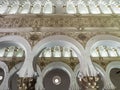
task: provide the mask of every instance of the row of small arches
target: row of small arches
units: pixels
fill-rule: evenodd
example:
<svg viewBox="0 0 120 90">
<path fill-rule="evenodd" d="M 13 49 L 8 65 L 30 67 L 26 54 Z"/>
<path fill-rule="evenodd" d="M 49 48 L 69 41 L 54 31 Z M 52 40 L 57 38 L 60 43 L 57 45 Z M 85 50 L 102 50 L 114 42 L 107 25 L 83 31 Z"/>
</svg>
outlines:
<svg viewBox="0 0 120 90">
<path fill-rule="evenodd" d="M 111 4 L 107 4 L 104 0 L 100 0 L 98 4 L 97 4 L 92 0 L 88 1 L 87 5 L 86 3 L 84 0 L 80 0 L 77 2 L 79 3 L 75 5 L 73 2 L 74 1 L 68 0 L 64 6 L 63 3 L 60 7 L 60 5 L 54 5 L 52 1 L 48 0 L 42 5 L 42 2 L 38 0 L 33 2 L 32 4 L 29 0 L 24 1 L 21 5 L 20 2 L 18 0 L 14 1 L 11 5 L 9 2 L 10 1 L 4 0 L 5 1 L 1 2 L 0 9 L 0 14 L 30 14 L 28 13 L 34 14 L 38 14 L 42 13 L 47 14 L 52 14 L 59 13 L 66 14 L 64 13 L 71 14 L 78 14 L 76 13 L 83 14 L 120 14 L 120 8 L 118 3 L 116 2 L 112 2 Z M 58 10 L 56 9 L 59 8 Z"/>
<path fill-rule="evenodd" d="M 55 46 L 53 47 L 45 48 L 41 53 L 39 56 L 40 57 L 77 57 L 76 53 L 70 48 L 68 47 Z M 98 46 L 94 48 L 90 51 L 91 53 L 91 57 L 119 57 L 120 55 L 120 48 L 118 47 L 114 47 L 106 46 L 100 45 L 102 46 Z M 7 58 L 11 57 L 15 57 L 20 58 L 18 57 L 22 57 L 26 56 L 23 54 L 25 53 L 23 49 L 19 47 L 13 46 L 8 46 L 10 47 L 5 47 L 0 49 L 0 57 L 9 57 Z"/>
</svg>

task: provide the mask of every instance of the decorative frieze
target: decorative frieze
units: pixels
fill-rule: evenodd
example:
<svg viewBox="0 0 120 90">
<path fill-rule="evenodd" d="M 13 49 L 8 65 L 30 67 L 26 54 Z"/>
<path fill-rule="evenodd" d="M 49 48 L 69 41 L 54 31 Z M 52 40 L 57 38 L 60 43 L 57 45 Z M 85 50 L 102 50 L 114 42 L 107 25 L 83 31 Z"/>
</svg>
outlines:
<svg viewBox="0 0 120 90">
<path fill-rule="evenodd" d="M 0 37 L 6 36 L 9 35 L 15 35 L 22 36 L 24 38 L 30 43 L 31 47 L 35 46 L 35 44 L 36 44 L 41 40 L 49 36 L 58 35 L 65 35 L 73 38 L 79 42 L 85 47 L 86 44 L 88 40 L 94 36 L 99 35 L 103 35 L 103 34 L 116 36 L 120 37 L 120 33 L 119 29 L 118 31 L 99 31 L 101 30 L 97 31 L 98 30 L 94 31 L 77 31 L 71 30 L 69 33 L 69 30 L 64 31 L 66 32 L 59 30 L 61 31 L 52 30 L 54 31 L 41 31 L 33 32 L 35 31 L 27 32 L 2 32 L 0 33 Z"/>
<path fill-rule="evenodd" d="M 84 16 L 78 15 L 43 15 L 45 16 L 41 15 L 6 15 L 8 16 L 1 15 L 0 22 L 0 27 L 3 28 L 10 27 L 8 28 L 21 27 L 42 27 L 40 26 L 49 27 L 78 27 L 76 28 L 83 27 L 118 27 L 120 26 L 120 22 L 118 21 L 120 21 L 119 16 L 105 15 L 101 16 L 103 15 L 88 15 Z"/>
<path fill-rule="evenodd" d="M 38 42 L 42 39 L 49 36 L 56 35 L 66 35 L 71 37 L 75 39 L 79 42 L 85 47 L 86 44 L 88 40 L 92 37 L 96 35 L 105 34 L 109 34 L 113 35 L 118 36 L 120 35 L 119 33 L 120 21 L 119 16 L 105 15 L 88 15 L 84 16 L 78 15 L 31 15 L 27 14 L 29 15 L 1 15 L 0 20 L 0 28 L 6 28 L 8 32 L 2 32 L 0 33 L 0 37 L 8 35 L 19 35 L 23 37 L 28 40 L 32 48 L 37 42 Z M 119 29 L 116 31 L 107 30 L 103 31 L 104 27 L 116 27 Z M 86 30 L 84 29 L 88 27 L 98 27 L 98 28 L 102 27 L 101 30 L 96 30 L 92 31 L 90 30 Z M 18 32 L 11 32 L 12 27 L 13 28 L 23 28 L 24 30 L 22 31 L 18 29 Z M 47 30 L 42 29 L 43 27 L 54 28 L 50 31 L 49 29 Z M 27 30 L 26 27 L 29 27 L 31 31 L 28 32 L 28 28 Z M 75 27 L 71 29 L 66 28 L 66 30 L 65 27 Z M 8 28 L 10 28 L 10 33 L 8 29 Z M 61 29 L 63 29 L 64 27 L 64 30 Z"/>
<path fill-rule="evenodd" d="M 88 40 L 94 36 L 103 34 L 112 35 L 120 37 L 120 29 L 119 31 L 120 23 L 120 16 L 103 15 L 88 15 L 84 16 L 78 15 L 5 15 L 1 15 L 0 18 L 0 28 L 4 29 L 4 30 L 8 29 L 7 30 L 6 32 L 0 32 L 0 37 L 2 37 L 8 35 L 17 35 L 21 36 L 27 40 L 30 44 L 32 48 L 33 47 L 41 40 L 49 36 L 58 35 L 65 35 L 71 37 L 76 40 L 80 43 L 85 47 Z M 119 29 L 115 30 L 103 30 L 107 27 L 116 27 Z M 95 30 L 86 30 L 84 29 L 88 27 L 92 28 L 96 27 L 100 29 Z M 100 63 L 102 62 L 99 61 L 100 64 L 105 67 L 108 63 L 104 65 L 104 62 Z M 17 28 L 19 29 L 14 32 L 10 32 L 12 31 L 11 29 L 17 29 Z M 43 27 L 49 28 L 47 29 L 43 29 Z M 19 28 L 22 28 L 23 30 L 22 32 Z M 68 65 L 73 65 L 73 63 L 72 63 Z M 29 28 L 30 28 L 30 32 L 28 29 Z M 27 27 L 28 27 L 27 30 L 26 27 Z M 65 28 L 68 27 L 70 28 Z M 9 30 L 10 27 L 10 31 Z M 95 61 L 97 61 L 96 59 Z"/>
</svg>

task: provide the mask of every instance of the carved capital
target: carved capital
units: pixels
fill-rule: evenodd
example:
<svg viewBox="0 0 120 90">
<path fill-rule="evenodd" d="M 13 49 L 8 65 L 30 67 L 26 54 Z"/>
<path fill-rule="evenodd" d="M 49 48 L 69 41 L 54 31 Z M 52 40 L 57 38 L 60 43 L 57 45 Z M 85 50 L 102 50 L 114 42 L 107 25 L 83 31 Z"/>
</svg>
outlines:
<svg viewBox="0 0 120 90">
<path fill-rule="evenodd" d="M 86 76 L 82 78 L 78 78 L 79 85 L 80 83 L 83 88 L 83 90 L 95 90 L 100 87 L 97 85 L 97 83 L 99 80 L 99 76 Z"/>
<path fill-rule="evenodd" d="M 35 90 L 36 79 L 34 78 L 18 78 L 18 90 Z"/>
</svg>

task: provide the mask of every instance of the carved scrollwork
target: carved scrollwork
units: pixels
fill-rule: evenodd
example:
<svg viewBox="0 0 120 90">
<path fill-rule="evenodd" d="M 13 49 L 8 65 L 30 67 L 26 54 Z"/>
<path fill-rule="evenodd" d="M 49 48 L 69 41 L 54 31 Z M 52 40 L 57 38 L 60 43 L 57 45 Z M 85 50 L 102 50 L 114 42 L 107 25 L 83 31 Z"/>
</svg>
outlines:
<svg viewBox="0 0 120 90">
<path fill-rule="evenodd" d="M 18 78 L 18 90 L 35 90 L 36 79 L 32 78 Z"/>
<path fill-rule="evenodd" d="M 97 76 L 84 76 L 86 77 L 81 78 L 83 79 L 79 78 L 79 81 L 84 89 L 94 89 L 95 87 L 95 89 L 99 88 L 97 84 L 98 80 L 99 82 L 99 77 Z"/>
<path fill-rule="evenodd" d="M 10 27 L 8 28 L 15 27 L 39 27 L 43 26 L 50 27 L 65 27 L 63 26 L 72 27 L 116 27 L 114 26 L 119 27 L 120 23 L 119 22 L 119 15 L 118 17 L 110 16 L 93 16 L 95 15 L 91 16 L 90 15 L 88 16 L 82 16 L 78 15 L 74 16 L 70 15 L 51 15 L 46 16 L 38 15 L 40 16 L 34 15 L 16 15 L 10 16 L 12 15 L 8 15 L 3 17 L 3 15 L 0 19 L 0 27 Z"/>
</svg>

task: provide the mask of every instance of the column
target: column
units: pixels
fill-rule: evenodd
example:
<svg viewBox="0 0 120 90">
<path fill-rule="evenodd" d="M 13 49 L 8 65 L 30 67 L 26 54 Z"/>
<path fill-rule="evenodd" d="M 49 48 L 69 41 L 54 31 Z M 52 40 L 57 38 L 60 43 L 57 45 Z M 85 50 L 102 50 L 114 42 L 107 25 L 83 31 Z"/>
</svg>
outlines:
<svg viewBox="0 0 120 90">
<path fill-rule="evenodd" d="M 100 87 L 97 85 L 97 83 L 99 80 L 99 76 L 86 76 L 82 78 L 78 78 L 78 83 L 79 81 L 80 86 L 82 86 L 82 90 L 96 90 Z"/>
<path fill-rule="evenodd" d="M 32 77 L 23 77 L 21 78 L 22 77 L 18 78 L 18 85 L 17 83 L 18 87 L 18 90 L 35 90 L 36 79 Z"/>
</svg>

